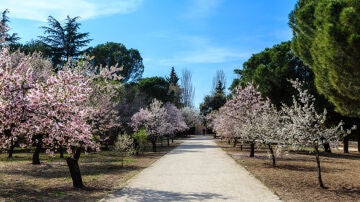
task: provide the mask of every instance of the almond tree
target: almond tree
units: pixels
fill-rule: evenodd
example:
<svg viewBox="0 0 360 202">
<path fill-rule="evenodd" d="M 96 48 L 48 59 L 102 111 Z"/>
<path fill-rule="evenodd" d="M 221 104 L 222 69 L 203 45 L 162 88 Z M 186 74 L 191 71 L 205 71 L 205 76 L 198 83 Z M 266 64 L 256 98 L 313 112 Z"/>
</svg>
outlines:
<svg viewBox="0 0 360 202">
<path fill-rule="evenodd" d="M 257 91 L 256 87 L 250 84 L 244 88 L 240 87 L 236 88 L 232 99 L 226 103 L 226 107 L 228 107 L 228 110 L 226 110 L 226 115 L 238 121 L 234 124 L 236 136 L 245 142 L 250 143 L 251 149 L 250 153 L 250 157 L 254 157 L 255 144 L 257 140 L 261 138 L 262 127 L 257 120 L 260 118 L 264 108 L 267 104 L 267 100 L 263 99 L 259 91 Z"/>
<path fill-rule="evenodd" d="M 148 108 L 145 109 L 141 108 L 139 112 L 135 113 L 132 117 L 132 125 L 135 131 L 136 131 L 140 129 L 144 129 L 147 131 L 148 139 L 152 144 L 153 151 L 156 152 L 156 142 L 158 138 L 164 135 L 164 131 L 168 128 L 165 117 L 168 116 L 164 107 L 162 107 L 162 102 L 159 101 L 155 99 L 153 101 Z"/>
<path fill-rule="evenodd" d="M 325 188 L 322 180 L 320 162 L 320 153 L 319 149 L 323 144 L 323 142 L 335 143 L 338 142 L 342 135 L 346 135 L 342 129 L 343 124 L 341 121 L 337 126 L 333 126 L 329 128 L 325 127 L 326 115 L 326 109 L 321 113 L 316 111 L 314 105 L 315 99 L 313 95 L 309 94 L 307 90 L 302 90 L 302 83 L 296 80 L 291 82 L 293 86 L 299 93 L 298 100 L 293 96 L 293 102 L 292 106 L 282 105 L 282 112 L 284 113 L 283 120 L 286 124 L 286 127 L 283 131 L 284 135 L 286 135 L 286 139 L 287 143 L 291 145 L 295 148 L 301 148 L 308 147 L 312 148 L 315 154 L 317 166 L 318 181 L 321 188 Z"/>
<path fill-rule="evenodd" d="M 10 159 L 12 156 L 12 152 L 17 141 L 21 139 L 25 140 L 25 134 L 29 133 L 28 110 L 28 103 L 26 99 L 28 92 L 33 86 L 33 71 L 30 65 L 29 66 L 30 57 L 25 57 L 21 58 L 17 61 L 13 60 L 7 48 L 2 48 L 0 55 L 0 147 L 4 148 L 8 148 Z"/>
<path fill-rule="evenodd" d="M 166 113 L 165 119 L 164 122 L 165 125 L 163 134 L 167 135 L 168 137 L 168 147 L 169 145 L 169 138 L 171 138 L 173 143 L 173 140 L 176 133 L 184 131 L 188 129 L 188 127 L 184 121 L 180 110 L 174 105 L 170 103 L 166 103 L 164 106 Z"/>
<path fill-rule="evenodd" d="M 202 124 L 203 117 L 200 115 L 200 111 L 189 107 L 184 107 L 180 109 L 183 119 L 188 127 L 190 128 L 190 131 L 195 129 L 195 127 Z"/>
</svg>

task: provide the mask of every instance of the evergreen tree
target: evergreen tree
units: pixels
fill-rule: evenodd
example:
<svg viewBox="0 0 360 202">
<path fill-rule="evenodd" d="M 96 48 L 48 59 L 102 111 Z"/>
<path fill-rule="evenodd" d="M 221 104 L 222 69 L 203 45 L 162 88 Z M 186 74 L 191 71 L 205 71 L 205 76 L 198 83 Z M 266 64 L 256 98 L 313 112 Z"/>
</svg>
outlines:
<svg viewBox="0 0 360 202">
<path fill-rule="evenodd" d="M 9 10 L 7 9 L 2 12 L 1 17 L 0 23 L 1 29 L 5 29 L 0 31 L 0 37 L 1 41 L 0 45 L 9 45 L 10 47 L 16 44 L 16 42 L 21 38 L 19 37 L 18 37 L 17 33 L 9 34 L 9 26 L 8 24 L 10 21 L 7 15 L 9 12 Z"/>
<path fill-rule="evenodd" d="M 356 0 L 339 0 L 335 1 L 327 0 L 321 1 L 303 0 L 299 0 L 294 9 L 290 15 L 290 25 L 293 31 L 292 48 L 295 54 L 303 60 L 307 65 L 311 67 L 315 75 L 315 83 L 317 88 L 321 94 L 325 95 L 327 99 L 334 104 L 337 111 L 344 115 L 355 117 L 360 117 L 360 70 L 359 66 L 360 54 L 360 3 Z"/>
<path fill-rule="evenodd" d="M 70 18 L 68 15 L 63 26 L 58 20 L 51 16 L 48 16 L 48 22 L 49 26 L 43 26 L 41 27 L 44 31 L 45 36 L 40 36 L 40 39 L 50 48 L 52 57 L 51 58 L 54 65 L 61 65 L 70 58 L 75 59 L 82 53 L 81 48 L 86 46 L 90 41 L 88 32 L 84 33 L 80 33 L 79 30 L 81 24 L 78 21 L 79 17 Z"/>
</svg>

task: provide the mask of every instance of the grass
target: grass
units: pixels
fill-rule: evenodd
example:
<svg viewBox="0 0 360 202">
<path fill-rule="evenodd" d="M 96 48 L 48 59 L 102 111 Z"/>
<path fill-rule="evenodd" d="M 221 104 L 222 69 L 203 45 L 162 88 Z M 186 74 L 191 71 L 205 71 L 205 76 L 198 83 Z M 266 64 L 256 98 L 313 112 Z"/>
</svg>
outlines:
<svg viewBox="0 0 360 202">
<path fill-rule="evenodd" d="M 277 166 L 273 168 L 267 154 L 268 150 L 261 148 L 255 151 L 255 158 L 249 158 L 249 147 L 244 146 L 242 152 L 239 147 L 235 148 L 225 142 L 217 141 L 218 145 L 222 147 L 228 154 L 274 192 L 284 201 L 360 201 L 360 153 L 354 151 L 344 155 L 341 150 L 333 150 L 333 154 L 322 153 L 320 157 L 321 161 L 323 182 L 327 188 L 325 189 L 319 188 L 317 177 L 315 156 L 306 152 L 289 152 L 289 153 L 277 158 Z"/>
<path fill-rule="evenodd" d="M 158 152 L 145 152 L 143 155 L 125 159 L 124 167 L 121 167 L 121 159 L 120 155 L 114 151 L 103 151 L 86 155 L 82 154 L 79 162 L 83 180 L 86 187 L 83 189 L 77 189 L 72 187 L 72 182 L 68 168 L 65 160 L 58 157 L 52 158 L 42 153 L 40 157 L 41 161 L 40 165 L 31 165 L 32 153 L 14 153 L 12 159 L 8 161 L 6 153 L 0 153 L 0 201 L 95 201 L 102 198 L 116 189 L 122 187 L 126 181 L 154 162 L 178 145 L 180 141 L 177 141 L 169 147 L 158 147 Z"/>
</svg>

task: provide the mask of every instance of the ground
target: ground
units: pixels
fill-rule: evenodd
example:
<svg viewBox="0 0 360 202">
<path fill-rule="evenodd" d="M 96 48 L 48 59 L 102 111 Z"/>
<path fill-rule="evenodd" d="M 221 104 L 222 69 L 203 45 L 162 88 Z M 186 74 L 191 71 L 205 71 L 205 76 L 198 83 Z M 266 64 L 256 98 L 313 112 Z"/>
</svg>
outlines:
<svg viewBox="0 0 360 202">
<path fill-rule="evenodd" d="M 341 150 L 333 149 L 333 154 L 328 154 L 322 153 L 321 158 L 322 175 L 324 184 L 328 188 L 324 189 L 319 187 L 317 179 L 317 173 L 315 156 L 306 152 L 292 152 L 283 154 L 277 161 L 277 165 L 274 169 L 268 156 L 268 152 L 265 148 L 261 148 L 255 151 L 255 158 L 249 158 L 249 149 L 246 145 L 241 152 L 239 146 L 235 148 L 226 142 L 216 141 L 220 146 L 241 165 L 243 166 L 268 187 L 280 197 L 283 201 L 360 201 L 360 153 L 353 150 L 348 154 L 343 154 Z"/>
<path fill-rule="evenodd" d="M 44 154 L 41 155 L 42 165 L 31 165 L 31 153 L 15 153 L 13 160 L 7 160 L 7 153 L 0 154 L 0 201 L 88 201 L 95 201 L 100 199 L 112 191 L 117 187 L 121 187 L 129 179 L 154 162 L 176 146 L 179 142 L 169 147 L 158 147 L 159 153 L 147 152 L 140 156 L 126 159 L 125 166 L 121 168 L 120 154 L 113 151 L 104 151 L 96 153 L 91 153 L 87 155 L 82 154 L 81 158 L 79 162 L 84 183 L 86 187 L 85 189 L 77 189 L 72 187 L 72 183 L 65 159 L 55 158 L 51 158 Z"/>
</svg>

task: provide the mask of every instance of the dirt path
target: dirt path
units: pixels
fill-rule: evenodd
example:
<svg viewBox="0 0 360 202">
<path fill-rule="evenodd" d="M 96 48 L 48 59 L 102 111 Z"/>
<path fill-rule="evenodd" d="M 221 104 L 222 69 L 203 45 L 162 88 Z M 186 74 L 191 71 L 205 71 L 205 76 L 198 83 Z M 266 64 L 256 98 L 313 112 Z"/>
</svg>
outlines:
<svg viewBox="0 0 360 202">
<path fill-rule="evenodd" d="M 198 136 L 188 140 L 160 159 L 151 166 L 129 181 L 123 189 L 116 191 L 101 201 L 147 201 L 151 202 L 156 201 L 280 201 L 278 197 L 240 166 L 215 144 L 211 137 L 207 136 Z"/>
</svg>

